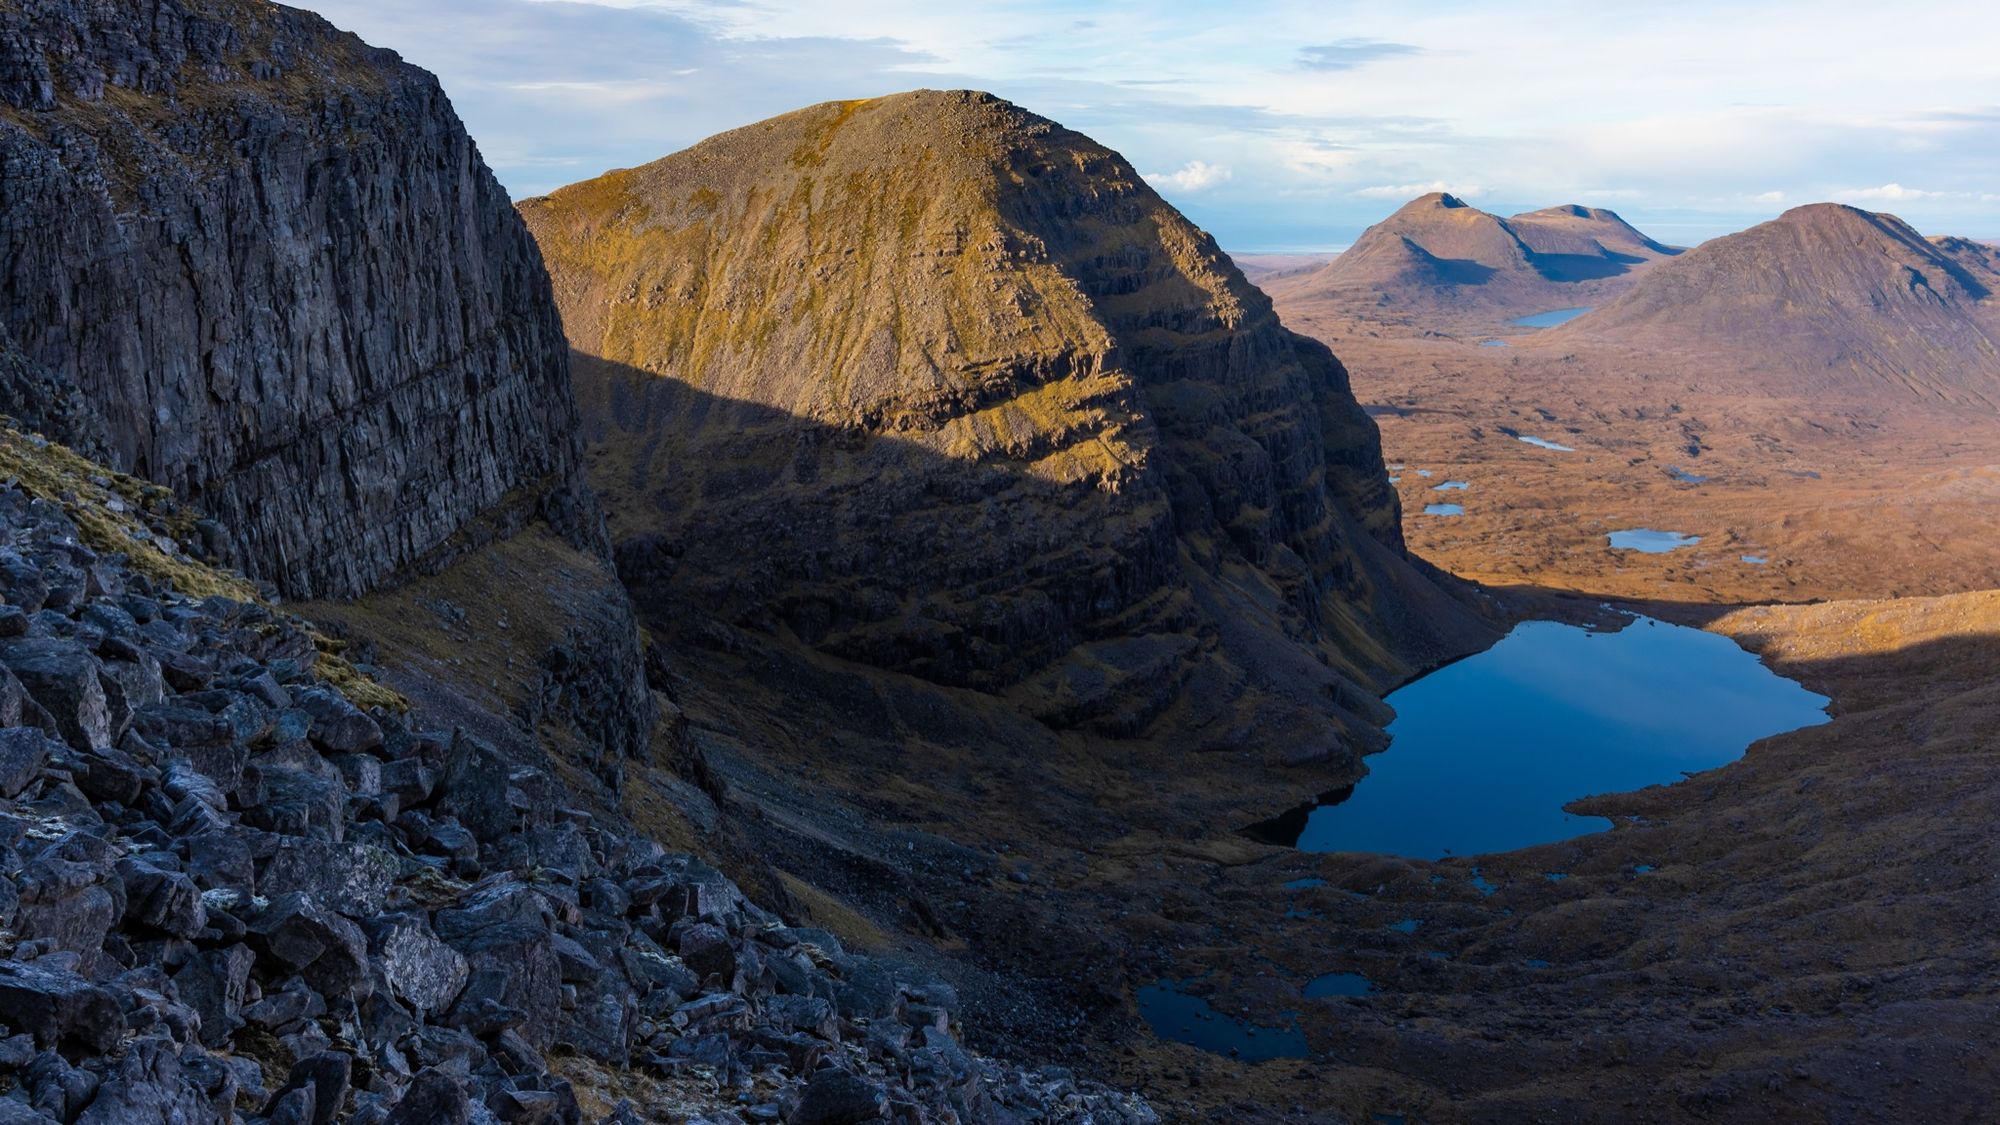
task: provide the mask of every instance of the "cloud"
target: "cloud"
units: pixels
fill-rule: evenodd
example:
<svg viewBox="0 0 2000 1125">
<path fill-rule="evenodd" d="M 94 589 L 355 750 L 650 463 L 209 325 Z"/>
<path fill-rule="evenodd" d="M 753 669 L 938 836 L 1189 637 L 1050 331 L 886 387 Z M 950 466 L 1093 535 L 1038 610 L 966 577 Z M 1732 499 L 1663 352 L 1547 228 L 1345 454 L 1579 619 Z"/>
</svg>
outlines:
<svg viewBox="0 0 2000 1125">
<path fill-rule="evenodd" d="M 2000 202 L 2000 194 L 1971 191 L 1935 191 L 1907 187 L 1898 183 L 1889 183 L 1878 187 L 1841 190 L 1830 193 L 1829 198 L 1837 202 L 1891 204 L 1926 203 L 1967 203 L 1988 204 Z"/>
<path fill-rule="evenodd" d="M 1993 96 L 1991 43 L 2000 41 L 2000 7 L 1989 0 L 1933 0 L 1886 23 L 1870 16 L 1878 0 L 1778 0 L 1625 6 L 1616 20 L 1574 18 L 1575 0 L 1521 0 L 1519 4 L 1341 5 L 1335 34 L 1324 6 L 1280 0 L 1132 5 L 1093 0 L 1015 0 L 993 5 L 942 5 L 933 0 L 873 0 L 864 6 L 812 0 L 291 0 L 437 73 L 502 182 L 519 198 L 614 167 L 642 164 L 716 133 L 812 103 L 926 86 L 983 88 L 1096 138 L 1154 177 L 1195 220 L 1233 247 L 1342 243 L 1382 215 L 1385 205 L 1439 186 L 1529 208 L 1584 198 L 1615 184 L 1619 208 L 1641 227 L 1718 233 L 1767 218 L 1774 206 L 1827 198 L 1837 188 L 1930 230 L 2000 235 L 1991 193 L 2000 189 L 2000 101 Z M 1199 165 L 1232 172 L 1229 186 L 1200 188 Z M 1828 67 L 1826 59 L 1860 57 L 1868 67 Z M 1645 66 L 1633 65 L 1633 42 L 1646 44 Z"/>
<path fill-rule="evenodd" d="M 1909 188 L 1897 183 L 1889 183 L 1879 187 L 1843 190 L 1832 193 L 1831 198 L 1843 202 L 1907 202 L 1951 197 L 1961 193 L 1945 193 Z"/>
<path fill-rule="evenodd" d="M 1154 184 L 1167 186 L 1186 192 L 1199 192 L 1229 181 L 1233 178 L 1233 172 L 1229 166 L 1214 164 L 1201 160 L 1191 160 L 1176 172 L 1146 174 L 1145 179 Z"/>
<path fill-rule="evenodd" d="M 1427 183 L 1380 185 L 1361 188 L 1349 192 L 1351 196 L 1364 199 L 1406 200 L 1432 193 L 1443 192 L 1464 198 L 1475 198 L 1485 193 L 1483 188 L 1476 184 L 1454 184 L 1439 180 Z"/>
<path fill-rule="evenodd" d="M 1834 200 L 1846 202 L 1906 202 L 1941 198 L 1948 194 L 1905 187 L 1897 183 L 1890 183 L 1877 187 L 1838 191 L 1831 194 Z"/>
<path fill-rule="evenodd" d="M 1318 71 L 1343 71 L 1352 70 L 1382 59 L 1424 54 L 1423 49 L 1413 45 L 1366 38 L 1344 38 L 1327 44 L 1302 47 L 1298 53 L 1297 64 L 1300 68 Z"/>
</svg>

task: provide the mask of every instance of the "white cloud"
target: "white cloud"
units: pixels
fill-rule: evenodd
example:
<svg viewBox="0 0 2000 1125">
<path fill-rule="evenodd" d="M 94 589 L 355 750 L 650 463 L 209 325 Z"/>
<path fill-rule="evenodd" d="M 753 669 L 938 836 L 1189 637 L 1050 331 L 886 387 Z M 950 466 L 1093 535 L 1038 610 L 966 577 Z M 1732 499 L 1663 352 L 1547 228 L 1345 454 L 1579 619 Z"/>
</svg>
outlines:
<svg viewBox="0 0 2000 1125">
<path fill-rule="evenodd" d="M 1878 187 L 1846 190 L 1834 192 L 1831 197 L 1836 201 L 1849 202 L 1907 202 L 1940 198 L 1944 193 L 1909 188 L 1897 183 L 1890 183 Z"/>
<path fill-rule="evenodd" d="M 1463 198 L 1475 198 L 1485 194 L 1485 190 L 1478 184 L 1456 184 L 1441 180 L 1426 183 L 1376 185 L 1353 190 L 1349 194 L 1357 198 L 1401 201 L 1436 192 L 1444 192 Z"/>
<path fill-rule="evenodd" d="M 1129 4 L 1100 0 L 997 0 L 993 4 L 941 5 L 932 0 L 555 0 L 293 0 L 437 72 L 504 183 L 520 196 L 605 168 L 643 163 L 717 132 L 818 101 L 882 94 L 919 85 L 983 88 L 1095 137 L 1145 169 L 1226 246 L 1346 242 L 1398 200 L 1444 185 L 1500 208 L 1611 198 L 1635 224 L 1711 234 L 1768 218 L 1773 207 L 1841 196 L 1896 211 L 1924 231 L 2000 235 L 1992 193 L 2000 182 L 2000 94 L 1993 86 L 1991 44 L 2000 41 L 2000 5 L 1987 0 L 1935 0 L 1881 21 L 1878 0 L 1686 0 L 1680 5 L 1625 5 L 1609 20 L 1593 0 L 1519 0 L 1518 4 L 1328 5 L 1282 0 Z"/>
<path fill-rule="evenodd" d="M 2000 197 L 1990 192 L 1927 192 L 1922 188 L 1907 188 L 1901 184 L 1883 184 L 1878 188 L 1849 188 L 1828 196 L 1837 202 L 1925 202 L 1929 200 L 1957 200 L 1961 202 L 1996 202 Z"/>
<path fill-rule="evenodd" d="M 1170 173 L 1152 173 L 1145 176 L 1148 181 L 1156 185 L 1163 185 L 1187 192 L 1199 192 L 1230 181 L 1233 177 L 1232 169 L 1225 165 L 1212 164 L 1202 160 L 1191 160 L 1177 171 Z"/>
</svg>

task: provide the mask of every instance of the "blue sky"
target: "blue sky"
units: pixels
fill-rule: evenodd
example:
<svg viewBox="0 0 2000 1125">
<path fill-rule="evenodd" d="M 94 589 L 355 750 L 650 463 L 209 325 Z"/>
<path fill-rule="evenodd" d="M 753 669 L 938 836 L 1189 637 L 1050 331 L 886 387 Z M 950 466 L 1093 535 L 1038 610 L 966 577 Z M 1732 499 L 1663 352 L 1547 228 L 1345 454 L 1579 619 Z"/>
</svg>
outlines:
<svg viewBox="0 0 2000 1125">
<path fill-rule="evenodd" d="M 1833 0 L 1752 3 L 1366 2 L 1111 3 L 782 0 L 304 0 L 303 5 L 437 73 L 501 179 L 518 198 L 668 154 L 711 134 L 808 104 L 926 86 L 985 88 L 1118 148 L 1171 200 L 1236 251 L 1337 248 L 1409 196 L 1445 188 L 1501 213 L 1570 202 L 1612 207 L 1660 239 L 1687 244 L 1760 221 L 1798 203 L 1834 199 L 1901 215 L 1927 234 L 2000 235 L 2000 4 L 1948 1 L 1898 7 Z"/>
</svg>

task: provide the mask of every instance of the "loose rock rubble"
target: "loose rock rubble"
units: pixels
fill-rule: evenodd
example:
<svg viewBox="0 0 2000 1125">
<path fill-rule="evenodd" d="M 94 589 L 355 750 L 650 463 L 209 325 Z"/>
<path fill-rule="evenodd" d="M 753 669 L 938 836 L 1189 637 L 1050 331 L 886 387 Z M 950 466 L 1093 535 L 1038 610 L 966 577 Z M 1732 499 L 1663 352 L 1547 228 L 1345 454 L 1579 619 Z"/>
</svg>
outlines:
<svg viewBox="0 0 2000 1125">
<path fill-rule="evenodd" d="M 976 1121 L 1155 1122 L 1144 1103 L 1054 1070 L 1024 1071 L 967 1053 L 954 1035 L 958 1001 L 950 985 L 916 969 L 848 952 L 831 933 L 785 925 L 710 866 L 600 822 L 547 772 L 507 760 L 479 740 L 379 708 L 365 711 L 315 675 L 316 643 L 300 623 L 263 604 L 185 596 L 82 544 L 70 511 L 0 486 L 0 916 L 5 929 L 0 985 L 0 1122 L 472 1123 L 605 1120 L 785 1121 L 796 1125 Z"/>
</svg>

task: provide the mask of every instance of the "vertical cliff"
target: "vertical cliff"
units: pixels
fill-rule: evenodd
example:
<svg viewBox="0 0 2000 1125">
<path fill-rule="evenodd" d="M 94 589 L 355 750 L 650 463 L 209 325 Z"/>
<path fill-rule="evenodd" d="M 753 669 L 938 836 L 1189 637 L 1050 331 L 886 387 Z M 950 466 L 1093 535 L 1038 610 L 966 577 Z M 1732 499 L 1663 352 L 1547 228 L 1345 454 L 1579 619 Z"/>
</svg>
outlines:
<svg viewBox="0 0 2000 1125">
<path fill-rule="evenodd" d="M 546 643 L 503 658 L 507 676 L 468 681 L 457 664 L 437 663 L 429 674 L 471 711 L 498 703 L 530 729 L 557 718 L 606 777 L 645 745 L 652 718 L 634 619 L 609 564 L 602 520 L 584 482 L 565 340 L 538 251 L 433 77 L 307 13 L 256 0 L 21 0 L 0 10 L 0 411 L 98 453 L 112 466 L 167 484 L 206 516 L 201 545 L 296 600 L 380 597 L 414 577 L 447 575 L 476 554 L 543 524 L 555 537 L 529 554 L 562 574 L 521 576 L 530 590 L 559 584 L 565 598 L 515 605 L 502 624 Z M 545 629 L 526 629 L 523 616 L 540 613 Z"/>
<path fill-rule="evenodd" d="M 101 418 L 82 438 L 119 467 L 169 484 L 234 532 L 233 558 L 290 596 L 354 596 L 412 563 L 512 490 L 555 493 L 573 487 L 578 457 L 562 334 L 535 248 L 432 77 L 304 12 L 250 0 L 172 0 L 154 5 L 33 0 L 0 8 L 0 320 L 23 361 L 65 379 Z"/>
</svg>

